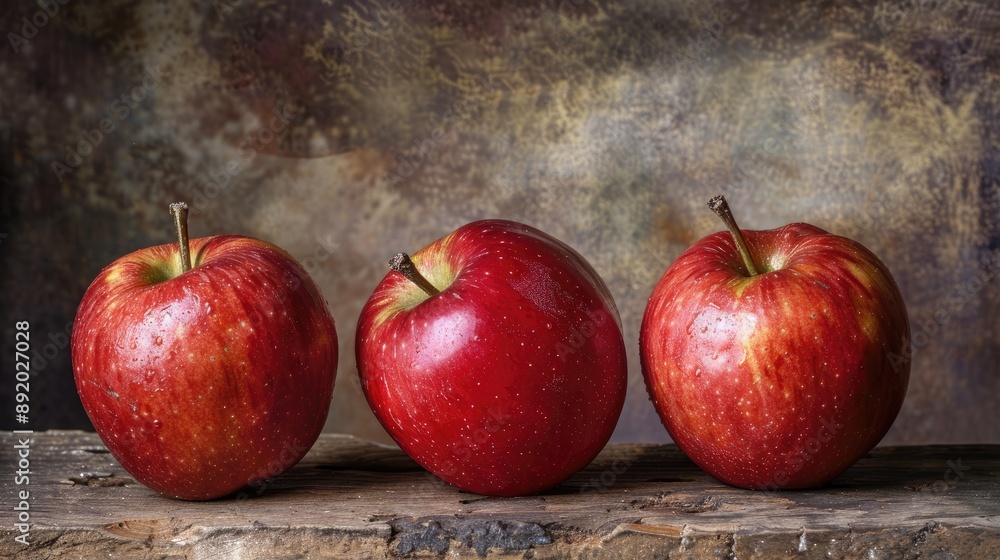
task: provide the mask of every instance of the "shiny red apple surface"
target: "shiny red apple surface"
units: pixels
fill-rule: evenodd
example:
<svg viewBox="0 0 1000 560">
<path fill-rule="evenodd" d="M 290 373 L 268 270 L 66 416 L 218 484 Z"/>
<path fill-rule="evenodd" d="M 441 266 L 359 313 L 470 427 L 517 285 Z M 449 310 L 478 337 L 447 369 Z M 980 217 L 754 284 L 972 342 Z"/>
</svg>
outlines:
<svg viewBox="0 0 1000 560">
<path fill-rule="evenodd" d="M 627 380 L 626 357 L 618 313 L 608 289 L 591 266 L 569 246 L 532 227 L 504 220 L 487 220 L 470 223 L 412 255 L 413 268 L 433 286 L 426 291 L 396 271 L 388 272 L 362 310 L 357 332 L 356 353 L 363 390 L 378 420 L 406 453 L 437 476 L 460 489 L 487 495 L 523 495 L 539 492 L 560 483 L 589 463 L 609 440 L 624 403 Z"/>
<path fill-rule="evenodd" d="M 732 235 L 726 232 L 711 234 L 690 247 L 670 266 L 657 285 L 647 305 L 640 336 L 641 361 L 648 392 L 670 436 L 693 461 L 715 477 L 734 486 L 762 489 L 815 487 L 833 479 L 873 448 L 888 431 L 904 401 L 909 375 L 909 324 L 902 296 L 886 266 L 861 244 L 801 222 L 772 230 L 742 232 L 759 272 L 751 276 Z"/>
<path fill-rule="evenodd" d="M 294 465 L 316 441 L 327 416 L 336 374 L 337 338 L 334 323 L 322 295 L 304 270 L 285 251 L 263 241 L 236 235 L 195 239 L 189 243 L 195 267 L 182 273 L 177 244 L 156 246 L 126 255 L 105 268 L 92 283 L 81 302 L 73 330 L 72 355 L 77 389 L 93 425 L 112 454 L 134 478 L 156 491 L 175 498 L 202 500 L 224 496 L 247 485 L 276 476 Z"/>
</svg>

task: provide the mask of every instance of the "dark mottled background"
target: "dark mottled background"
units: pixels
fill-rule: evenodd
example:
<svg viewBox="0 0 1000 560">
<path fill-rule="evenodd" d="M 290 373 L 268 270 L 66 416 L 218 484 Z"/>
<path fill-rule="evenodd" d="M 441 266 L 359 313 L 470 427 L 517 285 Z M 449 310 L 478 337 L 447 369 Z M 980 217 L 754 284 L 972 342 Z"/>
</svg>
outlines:
<svg viewBox="0 0 1000 560">
<path fill-rule="evenodd" d="M 51 17 L 29 0 L 0 6 L 4 42 L 0 66 L 0 301 L 2 305 L 2 428 L 14 428 L 12 396 L 13 321 L 30 319 L 37 353 L 31 389 L 33 429 L 90 427 L 74 392 L 66 333 L 83 292 L 102 266 L 129 251 L 172 240 L 167 203 L 182 199 L 193 203 L 192 236 L 233 233 L 257 236 L 283 246 L 306 265 L 329 301 L 340 332 L 340 374 L 327 429 L 386 441 L 358 389 L 353 351 L 354 327 L 361 307 L 396 250 L 415 250 L 470 220 L 487 217 L 514 218 L 536 226 L 576 246 L 607 280 L 622 312 L 631 365 L 628 403 L 615 436 L 618 441 L 665 441 L 666 435 L 645 395 L 638 365 L 637 331 L 647 296 L 665 267 L 688 245 L 721 226 L 704 204 L 716 192 L 725 192 L 743 226 L 754 230 L 802 220 L 859 240 L 883 258 L 895 275 L 909 305 L 916 347 L 909 396 L 885 443 L 1000 442 L 1000 352 L 998 268 L 1000 249 L 1000 8 L 986 0 L 848 2 L 752 0 L 599 3 L 583 0 L 556 3 L 221 0 L 157 2 L 59 0 Z"/>
</svg>

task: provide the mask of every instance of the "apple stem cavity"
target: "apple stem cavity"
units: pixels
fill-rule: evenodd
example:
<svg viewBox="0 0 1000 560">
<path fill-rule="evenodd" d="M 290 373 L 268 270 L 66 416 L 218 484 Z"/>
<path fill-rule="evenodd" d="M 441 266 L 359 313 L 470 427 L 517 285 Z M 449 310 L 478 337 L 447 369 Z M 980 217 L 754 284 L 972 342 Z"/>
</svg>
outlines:
<svg viewBox="0 0 1000 560">
<path fill-rule="evenodd" d="M 418 271 L 407 253 L 399 252 L 389 262 L 390 269 L 401 274 L 410 281 L 422 289 L 429 296 L 433 296 L 441 292 L 436 288 Z"/>
<path fill-rule="evenodd" d="M 708 202 L 708 206 L 722 219 L 732 235 L 745 265 L 750 276 L 757 276 L 759 273 L 743 235 L 737 224 L 724 195 L 717 195 Z"/>
<path fill-rule="evenodd" d="M 188 213 L 188 205 L 183 202 L 176 202 L 169 205 L 170 212 L 173 217 L 178 237 L 182 273 L 192 269 L 192 263 L 190 253 L 187 221 Z"/>
</svg>

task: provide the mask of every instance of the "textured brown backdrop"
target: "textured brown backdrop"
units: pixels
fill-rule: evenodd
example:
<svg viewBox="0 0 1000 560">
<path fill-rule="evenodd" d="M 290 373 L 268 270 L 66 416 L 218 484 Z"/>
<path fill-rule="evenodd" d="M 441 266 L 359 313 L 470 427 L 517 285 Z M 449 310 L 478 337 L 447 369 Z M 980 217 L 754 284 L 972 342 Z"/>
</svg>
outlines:
<svg viewBox="0 0 1000 560">
<path fill-rule="evenodd" d="M 907 300 L 917 345 L 909 395 L 886 442 L 1000 442 L 1000 354 L 998 256 L 1000 249 L 1000 12 L 994 3 L 969 1 L 792 2 L 753 0 L 599 3 L 581 0 L 523 6 L 513 2 L 278 1 L 68 2 L 50 17 L 32 2 L 21 0 L 0 7 L 6 41 L 0 63 L 0 245 L 4 356 L 11 356 L 14 320 L 31 320 L 38 353 L 32 393 L 34 428 L 89 426 L 74 392 L 65 332 L 83 292 L 101 267 L 131 250 L 172 240 L 167 203 L 192 202 L 192 234 L 243 233 L 275 242 L 303 261 L 328 298 L 340 335 L 340 373 L 327 429 L 386 441 L 358 389 L 353 353 L 354 327 L 361 307 L 396 250 L 414 251 L 469 220 L 504 216 L 534 225 L 574 245 L 604 276 L 621 308 L 630 355 L 629 399 L 615 436 L 618 441 L 666 441 L 666 434 L 647 399 L 638 366 L 636 335 L 647 296 L 663 270 L 687 245 L 721 227 L 704 203 L 712 194 L 725 192 L 743 226 L 754 230 L 802 220 L 859 240 L 881 256 L 892 270 Z M 2 409 L 11 410 L 10 381 L 2 382 Z M 3 428 L 14 428 L 12 416 L 2 413 Z"/>
</svg>

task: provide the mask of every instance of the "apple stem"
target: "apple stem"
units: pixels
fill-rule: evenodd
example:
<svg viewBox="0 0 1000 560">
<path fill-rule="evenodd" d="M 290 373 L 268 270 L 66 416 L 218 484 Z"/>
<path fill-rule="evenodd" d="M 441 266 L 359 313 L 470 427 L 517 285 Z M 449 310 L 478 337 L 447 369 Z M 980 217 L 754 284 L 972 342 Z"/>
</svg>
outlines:
<svg viewBox="0 0 1000 560">
<path fill-rule="evenodd" d="M 419 287 L 430 296 L 434 296 L 440 292 L 418 271 L 407 253 L 400 252 L 393 257 L 389 262 L 389 268 L 401 274 L 410 281 Z"/>
<path fill-rule="evenodd" d="M 174 218 L 175 227 L 178 235 L 178 240 L 182 270 L 184 272 L 191 270 L 192 264 L 190 254 L 187 219 L 188 215 L 188 205 L 183 202 L 177 202 L 169 205 L 170 212 Z"/>
<path fill-rule="evenodd" d="M 741 231 L 738 226 L 727 202 L 723 195 L 717 195 L 708 202 L 708 206 L 721 218 L 731 233 L 750 276 L 758 275 L 758 271 L 747 244 Z"/>
</svg>

